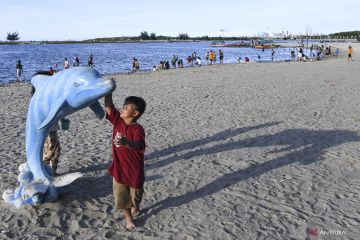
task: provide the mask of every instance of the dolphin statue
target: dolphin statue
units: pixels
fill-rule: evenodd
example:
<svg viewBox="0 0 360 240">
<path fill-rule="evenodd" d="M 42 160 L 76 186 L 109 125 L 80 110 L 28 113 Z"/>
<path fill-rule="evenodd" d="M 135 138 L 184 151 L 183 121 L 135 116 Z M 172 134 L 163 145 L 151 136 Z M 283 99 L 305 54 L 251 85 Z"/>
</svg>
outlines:
<svg viewBox="0 0 360 240">
<path fill-rule="evenodd" d="M 98 100 L 111 92 L 115 89 L 115 84 L 113 80 L 104 80 L 97 71 L 89 67 L 77 67 L 64 70 L 51 76 L 48 76 L 40 74 L 33 77 L 31 83 L 36 90 L 31 100 L 29 105 L 26 123 L 26 152 L 27 162 L 19 166 L 20 173 L 18 177 L 20 185 L 15 191 L 7 190 L 3 193 L 3 199 L 7 202 L 13 203 L 17 208 L 26 204 L 38 205 L 48 201 L 56 200 L 58 196 L 57 188 L 67 185 L 83 175 L 83 173 L 78 172 L 66 174 L 61 176 L 52 176 L 50 168 L 43 163 L 43 148 L 46 137 L 54 125 L 61 119 L 79 110 L 89 106 L 99 119 L 103 118 L 105 114 Z"/>
</svg>

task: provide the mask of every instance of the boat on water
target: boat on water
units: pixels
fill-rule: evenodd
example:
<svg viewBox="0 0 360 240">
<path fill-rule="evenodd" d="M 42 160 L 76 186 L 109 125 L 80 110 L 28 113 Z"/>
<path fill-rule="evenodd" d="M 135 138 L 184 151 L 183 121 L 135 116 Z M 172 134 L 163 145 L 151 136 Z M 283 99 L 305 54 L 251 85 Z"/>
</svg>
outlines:
<svg viewBox="0 0 360 240">
<path fill-rule="evenodd" d="M 213 42 L 209 45 L 212 47 L 236 47 L 234 48 L 239 47 L 251 47 L 251 44 L 250 43 L 242 42 L 244 41 L 232 43 L 226 43 L 223 41 L 219 42 Z"/>
<path fill-rule="evenodd" d="M 276 44 L 271 40 L 259 40 L 261 41 L 256 41 L 252 46 L 253 48 L 262 49 L 268 49 L 277 48 L 281 45 L 277 44 Z"/>
<path fill-rule="evenodd" d="M 220 40 L 222 41 L 214 41 L 209 45 L 212 47 L 225 47 L 225 45 L 226 45 L 224 40 Z"/>
<path fill-rule="evenodd" d="M 251 47 L 251 45 L 252 44 L 248 43 L 242 41 L 240 42 L 233 43 L 227 44 L 226 43 L 226 47 Z"/>
<path fill-rule="evenodd" d="M 272 45 L 268 44 L 263 44 L 265 45 L 255 45 L 251 46 L 254 48 L 261 49 L 268 49 L 277 48 L 281 45 L 271 44 Z"/>
</svg>

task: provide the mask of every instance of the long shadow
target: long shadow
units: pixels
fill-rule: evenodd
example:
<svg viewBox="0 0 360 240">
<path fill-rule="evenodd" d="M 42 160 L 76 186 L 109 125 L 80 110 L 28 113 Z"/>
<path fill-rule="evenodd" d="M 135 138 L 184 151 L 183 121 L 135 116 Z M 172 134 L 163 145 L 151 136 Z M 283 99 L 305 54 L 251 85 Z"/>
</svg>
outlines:
<svg viewBox="0 0 360 240">
<path fill-rule="evenodd" d="M 230 150 L 251 147 L 263 147 L 276 145 L 284 147 L 279 150 L 276 150 L 277 152 L 286 151 L 304 146 L 311 145 L 315 148 L 325 148 L 340 144 L 347 141 L 341 142 L 340 137 L 335 135 L 337 134 L 341 136 L 346 134 L 345 139 L 350 133 L 355 134 L 357 133 L 353 132 L 337 130 L 333 131 L 298 129 L 291 129 L 272 135 L 259 136 L 235 142 L 219 144 L 212 147 L 204 148 L 188 152 L 182 155 L 173 156 L 154 163 L 150 163 L 146 164 L 146 170 L 162 167 L 170 164 L 176 161 L 185 161 L 194 157 L 206 154 L 212 154 Z M 335 141 L 340 143 L 336 144 L 335 145 Z M 326 141 L 322 140 L 326 138 Z M 331 144 L 329 146 L 329 140 Z"/>
<path fill-rule="evenodd" d="M 215 134 L 209 137 L 202 138 L 200 139 L 182 143 L 178 145 L 160 150 L 152 152 L 144 157 L 148 160 L 155 158 L 162 157 L 164 156 L 172 153 L 194 148 L 201 145 L 204 145 L 211 142 L 224 140 L 233 137 L 251 130 L 257 129 L 274 126 L 275 125 L 277 125 L 281 122 L 271 122 L 269 123 L 261 124 L 256 126 L 246 127 L 234 129 L 229 129 Z"/>
<path fill-rule="evenodd" d="M 219 141 L 227 139 L 241 134 L 249 131 L 262 128 L 269 127 L 280 124 L 282 122 L 269 122 L 271 123 L 266 123 L 255 126 L 253 126 L 227 130 L 217 133 L 214 135 L 196 140 L 185 142 L 175 146 L 157 151 L 151 152 L 145 156 L 145 161 L 155 158 L 165 156 L 169 154 L 181 151 L 188 149 L 192 149 L 198 146 L 204 145 L 211 142 Z M 110 166 L 111 162 L 107 163 L 96 165 L 92 165 L 85 167 L 83 167 L 73 170 L 74 172 L 76 171 L 85 172 L 101 170 L 105 169 Z M 158 166 L 158 165 L 162 166 L 165 161 L 172 162 L 171 158 L 167 159 L 169 160 L 164 160 L 160 162 L 153 164 L 146 164 L 146 170 L 151 169 Z"/>
<path fill-rule="evenodd" d="M 218 192 L 241 181 L 256 177 L 273 170 L 297 162 L 304 164 L 312 163 L 321 160 L 323 152 L 328 148 L 349 142 L 355 142 L 360 141 L 360 137 L 356 132 L 341 130 L 319 130 L 297 129 L 290 129 L 271 135 L 260 136 L 236 142 L 230 143 L 222 144 L 202 150 L 198 150 L 185 154 L 176 160 L 198 156 L 204 154 L 210 154 L 235 149 L 247 147 L 284 146 L 283 148 L 275 151 L 278 152 L 294 150 L 292 152 L 276 159 L 272 160 L 249 167 L 245 169 L 226 174 L 216 179 L 203 187 L 187 193 L 181 196 L 167 198 L 154 204 L 154 205 L 143 210 L 144 214 L 137 219 L 138 223 L 144 224 L 149 216 L 168 208 L 173 208 L 207 196 Z M 168 160 L 162 164 L 168 164 L 174 161 L 174 159 Z"/>
</svg>

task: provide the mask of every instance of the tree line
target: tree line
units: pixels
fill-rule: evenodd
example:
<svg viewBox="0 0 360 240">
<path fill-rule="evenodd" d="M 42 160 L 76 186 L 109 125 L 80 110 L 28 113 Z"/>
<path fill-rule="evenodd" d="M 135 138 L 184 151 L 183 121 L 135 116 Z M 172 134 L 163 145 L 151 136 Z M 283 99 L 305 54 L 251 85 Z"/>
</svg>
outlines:
<svg viewBox="0 0 360 240">
<path fill-rule="evenodd" d="M 157 36 L 155 32 L 154 34 L 153 32 L 149 34 L 147 31 L 142 31 L 139 36 L 141 40 L 168 40 L 172 38 L 168 36 Z M 187 33 L 180 33 L 177 37 L 177 39 L 184 40 L 189 40 L 190 38 Z"/>
<path fill-rule="evenodd" d="M 212 41 L 227 40 L 247 40 L 256 39 L 253 37 L 242 36 L 238 37 L 225 37 L 221 36 L 215 37 L 210 37 L 207 35 L 199 37 L 191 37 L 186 33 L 179 33 L 177 37 L 166 36 L 158 35 L 157 37 L 156 33 L 152 32 L 150 34 L 146 31 L 142 31 L 139 36 L 131 37 L 123 37 L 103 38 L 99 38 L 81 41 L 82 42 L 100 42 L 123 41 L 128 41 L 151 40 L 165 40 L 169 41 L 174 40 L 186 40 L 203 41 L 207 41 L 214 40 Z M 346 32 L 341 32 L 327 35 L 305 36 L 301 36 L 297 38 L 302 38 L 304 37 L 312 39 L 352 39 L 356 39 L 360 42 L 360 31 L 350 31 Z M 15 32 L 11 33 L 7 33 L 6 39 L 11 42 L 16 41 L 20 39 L 19 34 L 16 30 Z"/>
<path fill-rule="evenodd" d="M 360 41 L 360 31 L 350 31 L 346 32 L 341 32 L 337 33 L 329 34 L 329 37 L 333 39 L 358 39 L 356 40 Z"/>
</svg>

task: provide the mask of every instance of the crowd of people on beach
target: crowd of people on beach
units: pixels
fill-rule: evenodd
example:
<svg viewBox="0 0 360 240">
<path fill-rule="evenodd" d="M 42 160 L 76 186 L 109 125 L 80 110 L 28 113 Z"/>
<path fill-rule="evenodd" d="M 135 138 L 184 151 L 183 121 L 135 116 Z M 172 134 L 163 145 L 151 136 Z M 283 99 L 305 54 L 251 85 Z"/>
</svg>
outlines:
<svg viewBox="0 0 360 240">
<path fill-rule="evenodd" d="M 317 45 L 313 44 L 307 49 L 311 52 L 307 56 L 304 51 L 305 47 L 303 45 L 299 46 L 294 49 L 289 48 L 291 59 L 293 61 L 300 61 L 304 62 L 308 61 L 321 60 L 325 58 L 325 56 L 333 56 L 337 57 L 339 55 L 340 51 L 337 47 L 335 51 L 333 51 L 333 45 L 326 46 L 322 45 Z M 184 68 L 184 64 L 182 59 L 175 55 L 174 54 L 171 60 L 164 60 L 160 61 L 158 65 L 153 65 L 151 70 L 154 71 L 164 70 L 178 68 Z M 217 64 L 217 60 L 219 59 L 219 64 L 224 64 L 224 53 L 220 48 L 217 55 L 216 51 L 212 50 L 206 51 L 205 56 L 205 60 L 207 65 L 212 65 Z M 204 65 L 203 61 L 200 56 L 197 55 L 197 52 L 193 52 L 192 54 L 187 56 L 186 59 L 187 67 L 202 66 Z M 249 57 L 245 55 L 244 59 L 240 56 L 236 59 L 238 63 L 248 63 L 251 61 Z M 273 62 L 276 52 L 273 47 L 271 50 L 271 59 Z M 257 62 L 261 62 L 262 56 L 258 53 Z M 131 72 L 135 72 L 139 70 L 139 68 L 135 69 Z M 283 50 L 286 51 L 286 49 Z"/>
<path fill-rule="evenodd" d="M 174 54 L 170 61 L 166 59 L 159 62 L 158 65 L 153 65 L 150 71 L 155 71 L 179 68 L 199 66 L 207 65 L 224 64 L 224 53 L 221 48 L 217 51 L 211 49 L 205 52 L 205 62 L 203 62 L 202 58 L 198 55 L 196 51 L 187 56 L 185 60 L 187 64 L 185 67 L 183 59 L 180 58 Z M 294 48 L 289 48 L 291 59 L 291 61 L 303 61 L 301 62 L 321 60 L 328 56 L 333 56 L 337 57 L 340 53 L 339 48 L 334 48 L 332 44 L 328 45 L 321 45 L 313 44 L 307 48 L 302 44 Z M 264 57 L 263 54 L 258 54 L 257 60 L 250 60 L 250 56 L 239 56 L 235 59 L 237 63 L 248 63 L 252 61 L 261 62 Z M 67 69 L 71 67 L 76 67 L 80 66 L 80 58 L 76 55 L 73 60 L 71 66 L 66 56 L 63 61 L 63 69 Z M 18 81 L 24 80 L 23 75 L 23 67 L 19 59 L 16 64 L 16 77 Z M 138 72 L 140 69 L 140 63 L 139 59 L 134 57 L 132 61 L 132 68 L 131 73 Z M 48 71 L 53 74 L 61 70 L 57 63 L 50 67 Z M 94 67 L 93 59 L 93 55 L 89 54 L 87 61 L 87 67 Z M 352 47 L 349 45 L 348 54 L 348 61 L 352 61 Z M 271 60 L 273 61 L 276 54 L 275 48 L 272 48 L 270 53 L 271 55 Z M 304 49 L 307 49 L 308 55 L 306 55 Z M 261 52 L 265 52 L 263 48 Z"/>
<path fill-rule="evenodd" d="M 152 71 L 165 70 L 173 68 L 184 68 L 184 63 L 182 59 L 175 55 L 174 54 L 170 62 L 168 61 L 170 60 L 161 60 L 157 66 L 155 64 L 152 68 Z M 195 50 L 192 54 L 187 56 L 186 59 L 187 67 L 199 66 L 199 67 L 203 65 L 203 61 L 201 57 L 197 55 L 198 54 Z M 211 50 L 207 51 L 205 55 L 206 63 L 211 65 L 216 63 L 216 55 L 215 51 Z M 219 56 L 220 64 L 223 64 L 224 54 L 222 50 L 219 50 Z M 171 66 L 170 64 L 171 61 Z"/>
<path fill-rule="evenodd" d="M 72 65 L 72 67 L 79 67 L 80 65 L 80 60 L 78 56 L 75 56 L 73 60 L 72 64 L 70 67 L 70 64 L 66 56 L 64 59 L 63 62 L 63 69 L 69 69 Z M 48 70 L 50 74 L 54 74 L 62 69 L 60 69 L 58 64 L 56 62 L 53 66 L 49 67 L 49 70 Z M 89 67 L 94 67 L 93 60 L 93 56 L 91 53 L 88 58 L 87 65 Z"/>
</svg>

